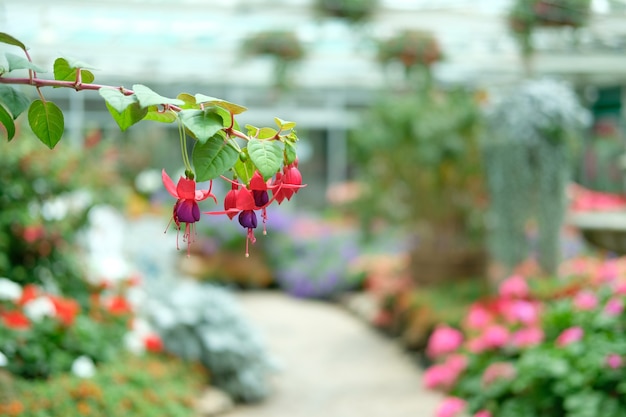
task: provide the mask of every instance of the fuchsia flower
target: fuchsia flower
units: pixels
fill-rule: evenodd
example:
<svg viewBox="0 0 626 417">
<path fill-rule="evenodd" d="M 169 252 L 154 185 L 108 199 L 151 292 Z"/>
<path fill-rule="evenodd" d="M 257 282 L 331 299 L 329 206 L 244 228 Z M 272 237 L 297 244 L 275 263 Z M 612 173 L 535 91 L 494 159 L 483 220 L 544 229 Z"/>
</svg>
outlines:
<svg viewBox="0 0 626 417">
<path fill-rule="evenodd" d="M 297 167 L 299 162 L 297 160 L 293 163 L 283 167 L 283 172 L 278 172 L 275 177 L 275 185 L 280 187 L 274 192 L 273 190 L 274 197 L 280 205 L 285 198 L 289 201 L 294 194 L 298 192 L 299 188 L 303 187 L 302 182 L 302 177 Z"/>
<path fill-rule="evenodd" d="M 532 326 L 530 327 L 522 328 L 514 332 L 511 337 L 511 344 L 518 348 L 522 348 L 534 346 L 540 344 L 544 338 L 544 334 L 543 330 L 539 327 Z"/>
<path fill-rule="evenodd" d="M 592 310 L 596 308 L 598 303 L 597 296 L 592 291 L 588 290 L 585 290 L 578 292 L 574 298 L 573 303 L 576 310 L 583 311 Z"/>
<path fill-rule="evenodd" d="M 241 226 L 247 229 L 246 252 L 246 257 L 249 257 L 249 243 L 254 244 L 256 240 L 254 232 L 258 225 L 258 220 L 256 211 L 261 211 L 262 222 L 264 226 L 263 234 L 267 234 L 265 227 L 267 219 L 266 208 L 275 200 L 289 198 L 300 188 L 305 186 L 301 184 L 301 176 L 296 179 L 296 174 L 289 174 L 289 181 L 295 181 L 299 178 L 299 184 L 291 183 L 285 181 L 285 174 L 282 175 L 281 180 L 276 180 L 273 184 L 271 180 L 265 181 L 259 172 L 256 170 L 247 186 L 237 181 L 228 180 L 231 184 L 231 189 L 226 195 L 224 199 L 224 211 L 218 212 L 206 212 L 207 214 L 216 215 L 226 214 L 231 219 L 238 215 L 238 220 Z M 273 195 L 272 199 L 269 196 L 269 190 Z M 291 194 L 286 194 L 287 190 L 291 191 Z"/>
<path fill-rule="evenodd" d="M 470 329 L 479 329 L 483 328 L 492 322 L 494 319 L 493 315 L 483 306 L 477 303 L 476 303 L 471 306 L 467 315 L 464 321 L 465 326 Z"/>
<path fill-rule="evenodd" d="M 608 354 L 606 358 L 606 363 L 610 368 L 615 369 L 621 368 L 623 364 L 623 360 L 622 357 L 618 354 Z"/>
<path fill-rule="evenodd" d="M 476 412 L 473 417 L 492 417 L 492 413 L 490 411 L 486 410 L 481 410 L 477 412 Z"/>
<path fill-rule="evenodd" d="M 506 380 L 510 380 L 514 378 L 516 374 L 516 368 L 511 363 L 505 362 L 494 362 L 487 367 L 483 373 L 482 378 L 482 382 L 483 386 L 488 386 L 492 384 L 496 381 L 502 379 Z"/>
<path fill-rule="evenodd" d="M 624 307 L 624 303 L 622 298 L 618 297 L 611 297 L 607 302 L 604 308 L 604 313 L 610 316 L 617 316 L 623 313 Z"/>
<path fill-rule="evenodd" d="M 436 357 L 455 352 L 460 347 L 463 342 L 463 334 L 458 330 L 445 325 L 440 325 L 434 330 L 429 339 L 426 351 L 430 357 Z"/>
<path fill-rule="evenodd" d="M 566 329 L 560 334 L 556 340 L 556 346 L 563 347 L 581 340 L 584 335 L 584 331 L 580 326 L 575 326 Z"/>
<path fill-rule="evenodd" d="M 525 298 L 529 296 L 530 291 L 527 283 L 525 279 L 520 275 L 513 275 L 502 282 L 499 287 L 499 293 L 501 297 L 506 298 Z"/>
<path fill-rule="evenodd" d="M 467 357 L 460 354 L 454 354 L 447 357 L 444 363 L 434 365 L 428 368 L 424 374 L 423 381 L 425 387 L 431 389 L 439 389 L 446 391 L 452 388 L 461 374 L 467 367 Z"/>
<path fill-rule="evenodd" d="M 484 343 L 487 348 L 498 348 L 506 345 L 510 337 L 509 330 L 505 327 L 501 325 L 489 325 L 485 330 L 482 336 Z"/>
<path fill-rule="evenodd" d="M 436 417 L 454 417 L 458 416 L 465 410 L 466 406 L 466 401 L 460 398 L 456 397 L 447 397 L 443 401 L 438 408 L 436 412 Z"/>
<path fill-rule="evenodd" d="M 185 223 L 185 230 L 183 236 L 183 241 L 187 241 L 188 251 L 193 240 L 192 231 L 194 223 L 200 220 L 200 212 L 198 202 L 206 199 L 210 197 L 217 203 L 217 199 L 211 192 L 212 182 L 208 190 L 196 190 L 196 183 L 193 179 L 187 178 L 181 176 L 176 186 L 165 170 L 162 170 L 162 181 L 167 191 L 177 200 L 174 206 L 172 218 L 175 224 L 177 231 L 177 250 L 178 248 L 178 233 L 181 227 L 181 223 Z"/>
</svg>

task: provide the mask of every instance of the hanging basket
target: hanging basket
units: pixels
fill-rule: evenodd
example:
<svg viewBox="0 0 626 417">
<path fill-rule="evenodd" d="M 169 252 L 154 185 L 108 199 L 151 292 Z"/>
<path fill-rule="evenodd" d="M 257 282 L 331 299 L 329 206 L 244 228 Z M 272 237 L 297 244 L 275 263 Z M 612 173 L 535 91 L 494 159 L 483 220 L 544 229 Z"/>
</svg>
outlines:
<svg viewBox="0 0 626 417">
<path fill-rule="evenodd" d="M 385 64 L 396 61 L 400 63 L 407 68 L 412 68 L 418 66 L 430 67 L 434 63 L 442 59 L 442 54 L 438 43 L 434 36 L 428 32 L 416 30 L 406 30 L 389 39 L 380 42 L 378 46 L 378 59 L 381 63 Z"/>
<path fill-rule="evenodd" d="M 265 32 L 260 32 L 248 38 L 243 42 L 242 48 L 245 54 L 256 56 L 268 56 L 285 61 L 292 62 L 301 60 L 304 55 L 304 49 L 295 33 L 288 31 L 267 31 Z"/>
<path fill-rule="evenodd" d="M 374 12 L 378 4 L 378 0 L 315 0 L 314 7 L 317 13 L 323 16 L 339 18 L 343 19 L 351 23 L 359 23 L 370 19 Z"/>
<path fill-rule="evenodd" d="M 517 0 L 508 16 L 509 26 L 514 33 L 528 33 L 535 27 L 567 27 L 578 28 L 586 25 L 590 17 L 591 12 L 590 5 L 590 0 Z"/>
</svg>

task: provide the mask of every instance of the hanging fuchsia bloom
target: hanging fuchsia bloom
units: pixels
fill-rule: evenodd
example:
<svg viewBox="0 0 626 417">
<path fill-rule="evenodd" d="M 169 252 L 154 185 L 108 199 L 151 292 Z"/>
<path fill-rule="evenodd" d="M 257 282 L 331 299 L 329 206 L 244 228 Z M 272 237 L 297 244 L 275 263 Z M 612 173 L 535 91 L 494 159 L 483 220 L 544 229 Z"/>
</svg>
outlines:
<svg viewBox="0 0 626 417">
<path fill-rule="evenodd" d="M 280 205 L 285 198 L 289 201 L 294 194 L 298 192 L 299 189 L 306 186 L 302 184 L 302 177 L 297 167 L 299 162 L 297 160 L 293 163 L 283 167 L 283 173 L 279 172 L 276 174 L 275 185 L 280 187 L 274 192 L 274 197 Z"/>
<path fill-rule="evenodd" d="M 200 210 L 197 202 L 204 200 L 210 197 L 217 203 L 217 199 L 211 192 L 212 182 L 208 190 L 196 190 L 196 183 L 193 179 L 187 178 L 181 176 L 177 184 L 175 186 L 172 180 L 164 170 L 162 170 L 162 177 L 163 183 L 167 191 L 177 200 L 174 206 L 172 218 L 178 233 L 181 228 L 180 223 L 185 223 L 185 230 L 183 236 L 183 241 L 187 242 L 188 252 L 193 239 L 192 233 L 193 224 L 200 220 Z M 179 248 L 177 237 L 177 249 Z"/>
</svg>

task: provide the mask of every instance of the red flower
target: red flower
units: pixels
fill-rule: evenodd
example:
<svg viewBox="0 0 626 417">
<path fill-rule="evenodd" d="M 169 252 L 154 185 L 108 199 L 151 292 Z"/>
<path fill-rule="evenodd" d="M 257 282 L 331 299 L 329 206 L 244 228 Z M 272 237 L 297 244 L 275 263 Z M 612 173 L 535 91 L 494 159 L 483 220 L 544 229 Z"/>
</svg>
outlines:
<svg viewBox="0 0 626 417">
<path fill-rule="evenodd" d="M 276 198 L 269 199 L 268 190 L 272 190 L 275 186 L 270 185 L 265 181 L 260 173 L 256 171 L 250 180 L 250 184 L 246 187 L 242 184 L 235 181 L 231 181 L 231 189 L 226 195 L 224 199 L 224 211 L 218 212 L 206 212 L 207 214 L 216 215 L 226 214 L 231 219 L 238 215 L 238 220 L 241 226 L 247 229 L 246 252 L 246 256 L 249 256 L 249 243 L 255 243 L 256 239 L 254 235 L 254 230 L 258 224 L 256 211 L 261 211 L 261 215 L 264 226 L 264 234 L 266 234 L 265 225 L 267 218 L 266 208 Z"/>
<path fill-rule="evenodd" d="M 124 315 L 132 313 L 132 308 L 129 302 L 123 297 L 118 295 L 119 296 L 114 296 L 107 300 L 106 305 L 109 311 L 110 312 L 115 315 Z"/>
<path fill-rule="evenodd" d="M 65 325 L 70 326 L 73 322 L 76 316 L 80 312 L 80 307 L 78 303 L 74 300 L 70 299 L 66 299 L 50 295 L 48 297 L 54 305 L 56 311 L 56 315 L 59 320 Z"/>
<path fill-rule="evenodd" d="M 289 201 L 294 194 L 298 192 L 300 188 L 304 187 L 306 185 L 302 185 L 302 177 L 297 167 L 298 164 L 297 159 L 293 164 L 287 165 L 283 167 L 283 173 L 277 172 L 274 185 L 278 186 L 276 191 L 274 193 L 274 197 L 280 205 L 285 198 Z"/>
<path fill-rule="evenodd" d="M 160 337 L 153 333 L 145 336 L 144 341 L 145 347 L 147 351 L 157 353 L 163 351 L 163 343 Z"/>
<path fill-rule="evenodd" d="M 30 322 L 26 316 L 22 312 L 18 311 L 7 311 L 3 312 L 0 312 L 0 317 L 4 323 L 6 327 L 13 329 L 26 329 L 30 327 Z"/>
<path fill-rule="evenodd" d="M 180 231 L 180 223 L 185 223 L 185 230 L 183 236 L 183 241 L 187 241 L 188 251 L 193 239 L 192 234 L 192 224 L 200 220 L 200 211 L 197 202 L 204 200 L 210 197 L 217 203 L 217 199 L 211 192 L 212 182 L 208 190 L 195 190 L 196 184 L 193 179 L 185 178 L 181 176 L 176 186 L 166 172 L 162 169 L 162 181 L 167 191 L 177 200 L 174 206 L 172 219 L 178 232 Z M 178 247 L 178 238 L 177 240 L 177 249 Z"/>
<path fill-rule="evenodd" d="M 36 285 L 32 284 L 28 284 L 23 287 L 22 294 L 20 298 L 17 303 L 18 305 L 22 306 L 26 304 L 28 302 L 36 298 L 37 298 L 39 290 L 38 289 Z"/>
</svg>

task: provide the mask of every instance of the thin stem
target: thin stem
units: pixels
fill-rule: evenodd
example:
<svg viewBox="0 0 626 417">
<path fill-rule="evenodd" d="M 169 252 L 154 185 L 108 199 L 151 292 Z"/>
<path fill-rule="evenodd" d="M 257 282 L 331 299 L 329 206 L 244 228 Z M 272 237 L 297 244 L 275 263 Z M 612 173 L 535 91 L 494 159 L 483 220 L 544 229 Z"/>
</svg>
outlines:
<svg viewBox="0 0 626 417">
<path fill-rule="evenodd" d="M 182 157 L 185 167 L 186 171 L 190 171 L 193 172 L 189 159 L 188 154 L 187 144 L 185 130 L 184 132 L 184 127 L 180 118 L 177 118 L 181 148 Z"/>
<path fill-rule="evenodd" d="M 70 88 L 77 91 L 90 90 L 99 90 L 103 88 L 108 88 L 116 90 L 128 96 L 134 94 L 133 90 L 127 89 L 121 86 L 117 87 L 115 86 L 86 83 L 78 83 L 74 81 L 48 80 L 34 77 L 32 78 L 9 78 L 0 76 L 0 84 L 29 85 L 33 86 L 37 88 L 44 87 L 53 87 Z M 242 132 L 231 128 L 225 130 L 230 135 L 238 137 L 245 140 L 249 140 L 248 136 Z M 169 109 L 175 112 L 179 112 L 183 109 L 174 105 L 168 105 Z"/>
</svg>

